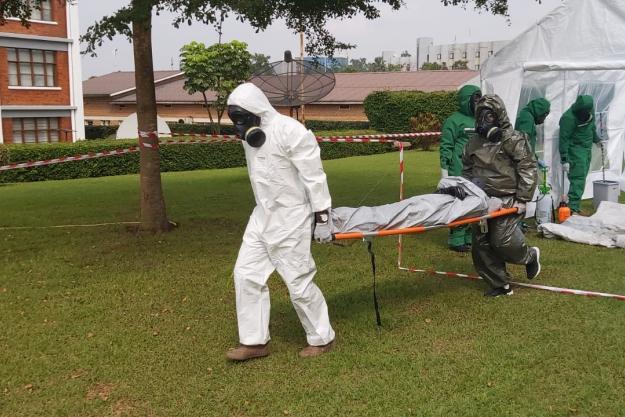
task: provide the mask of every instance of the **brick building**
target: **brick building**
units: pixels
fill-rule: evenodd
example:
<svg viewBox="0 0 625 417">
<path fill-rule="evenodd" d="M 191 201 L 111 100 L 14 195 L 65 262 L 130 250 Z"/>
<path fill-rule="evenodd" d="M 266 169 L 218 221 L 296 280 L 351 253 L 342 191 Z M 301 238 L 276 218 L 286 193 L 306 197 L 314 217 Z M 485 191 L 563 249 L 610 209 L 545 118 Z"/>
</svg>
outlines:
<svg viewBox="0 0 625 417">
<path fill-rule="evenodd" d="M 420 72 L 346 73 L 336 73 L 336 87 L 326 97 L 305 106 L 305 116 L 307 120 L 367 121 L 363 106 L 364 99 L 374 91 L 387 90 L 452 91 L 468 83 L 479 83 L 479 73 L 474 71 L 418 71 Z M 101 125 L 117 125 L 126 117 L 136 111 L 136 99 L 133 72 L 114 72 L 84 81 L 83 85 L 85 108 L 85 119 L 88 124 Z M 201 94 L 190 95 L 183 89 L 184 81 L 184 74 L 178 71 L 155 71 L 155 86 L 158 115 L 167 121 L 182 121 L 186 123 L 208 123 L 209 119 Z M 278 108 L 284 115 L 289 113 L 289 108 Z M 208 92 L 208 101 L 214 100 L 214 94 Z"/>
<path fill-rule="evenodd" d="M 0 143 L 44 143 L 75 140 L 84 138 L 84 121 L 77 3 L 53 0 L 42 0 L 41 9 L 33 9 L 29 27 L 23 26 L 19 20 L 8 17 L 4 25 L 0 25 Z"/>
</svg>

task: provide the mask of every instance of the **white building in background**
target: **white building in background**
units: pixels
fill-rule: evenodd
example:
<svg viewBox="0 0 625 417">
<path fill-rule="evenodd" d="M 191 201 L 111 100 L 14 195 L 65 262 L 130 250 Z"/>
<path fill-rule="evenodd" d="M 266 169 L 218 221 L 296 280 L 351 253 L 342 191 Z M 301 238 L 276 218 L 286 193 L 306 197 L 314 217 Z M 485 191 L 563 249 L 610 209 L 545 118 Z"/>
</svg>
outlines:
<svg viewBox="0 0 625 417">
<path fill-rule="evenodd" d="M 400 56 L 396 51 L 386 50 L 387 51 L 382 51 L 382 58 L 384 63 L 388 65 L 399 65 L 400 63 Z"/>
<path fill-rule="evenodd" d="M 452 69 L 453 62 L 460 61 L 467 61 L 467 68 L 471 70 L 479 70 L 486 60 L 497 52 L 509 43 L 509 41 L 497 41 L 466 43 L 458 43 L 435 45 L 432 38 L 417 38 L 416 45 L 416 59 L 414 60 L 417 68 L 420 70 L 424 63 L 436 63 L 447 68 Z"/>
</svg>

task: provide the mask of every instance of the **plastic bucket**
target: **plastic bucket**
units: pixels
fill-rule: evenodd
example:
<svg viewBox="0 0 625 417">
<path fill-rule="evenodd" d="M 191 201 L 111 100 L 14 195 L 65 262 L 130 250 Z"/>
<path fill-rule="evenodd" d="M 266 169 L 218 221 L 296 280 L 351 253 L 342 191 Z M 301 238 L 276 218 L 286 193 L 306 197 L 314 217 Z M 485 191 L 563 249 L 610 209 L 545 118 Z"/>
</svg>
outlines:
<svg viewBox="0 0 625 417">
<path fill-rule="evenodd" d="M 597 208 L 602 201 L 618 202 L 619 197 L 620 193 L 620 184 L 616 181 L 599 180 L 597 181 L 593 181 L 593 205 L 595 209 Z"/>
</svg>

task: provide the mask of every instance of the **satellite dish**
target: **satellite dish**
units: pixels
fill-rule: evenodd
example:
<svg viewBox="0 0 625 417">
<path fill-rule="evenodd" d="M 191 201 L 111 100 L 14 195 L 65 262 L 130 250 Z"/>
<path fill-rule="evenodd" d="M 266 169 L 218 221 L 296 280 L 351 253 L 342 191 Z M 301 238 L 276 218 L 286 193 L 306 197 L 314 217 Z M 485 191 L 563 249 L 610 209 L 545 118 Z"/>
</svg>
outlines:
<svg viewBox="0 0 625 417">
<path fill-rule="evenodd" d="M 137 138 L 138 134 L 138 124 L 137 113 L 133 113 L 125 118 L 119 126 L 116 135 L 116 139 L 122 139 Z M 165 120 L 158 116 L 157 117 L 157 123 L 159 135 L 161 137 L 171 137 L 171 133 L 170 129 Z"/>
<path fill-rule="evenodd" d="M 334 73 L 325 66 L 315 61 L 304 61 L 300 59 L 293 59 L 290 51 L 285 51 L 284 60 L 271 63 L 253 75 L 249 80 L 263 91 L 273 106 L 287 106 L 292 108 L 316 101 L 324 97 L 333 90 L 336 82 Z"/>
</svg>

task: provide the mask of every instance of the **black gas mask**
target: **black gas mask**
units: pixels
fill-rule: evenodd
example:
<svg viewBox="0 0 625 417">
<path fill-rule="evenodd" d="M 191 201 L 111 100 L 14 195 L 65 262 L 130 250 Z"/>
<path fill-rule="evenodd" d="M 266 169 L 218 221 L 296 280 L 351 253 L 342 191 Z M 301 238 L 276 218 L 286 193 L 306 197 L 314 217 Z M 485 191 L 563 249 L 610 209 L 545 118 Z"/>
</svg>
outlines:
<svg viewBox="0 0 625 417">
<path fill-rule="evenodd" d="M 264 132 L 260 127 L 260 117 L 250 112 L 239 106 L 231 105 L 228 108 L 228 115 L 234 126 L 236 132 L 239 137 L 247 142 L 251 146 L 257 148 L 261 147 L 264 143 L 266 139 L 266 136 Z"/>
<path fill-rule="evenodd" d="M 490 109 L 484 107 L 477 116 L 476 125 L 476 132 L 481 136 L 487 139 L 492 142 L 496 143 L 501 141 L 503 132 L 500 127 L 497 115 Z"/>
<path fill-rule="evenodd" d="M 475 91 L 471 96 L 469 102 L 469 108 L 470 112 L 474 117 L 475 115 L 475 111 L 478 101 L 481 99 L 482 95 L 481 91 Z"/>
<path fill-rule="evenodd" d="M 545 113 L 545 114 L 538 116 L 535 120 L 535 124 L 538 125 L 542 125 L 545 121 L 549 114 L 550 113 Z"/>
<path fill-rule="evenodd" d="M 589 110 L 582 109 L 575 112 L 574 113 L 575 116 L 580 123 L 588 123 L 592 120 L 592 116 Z"/>
</svg>

